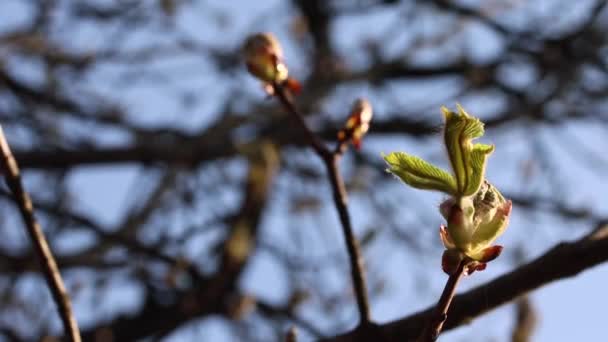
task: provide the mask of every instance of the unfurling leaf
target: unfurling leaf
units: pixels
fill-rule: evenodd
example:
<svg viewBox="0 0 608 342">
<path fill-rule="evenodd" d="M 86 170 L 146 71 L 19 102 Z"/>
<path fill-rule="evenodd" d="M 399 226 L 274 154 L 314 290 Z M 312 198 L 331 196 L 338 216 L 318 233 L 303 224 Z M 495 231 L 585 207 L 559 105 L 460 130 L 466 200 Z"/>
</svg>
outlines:
<svg viewBox="0 0 608 342">
<path fill-rule="evenodd" d="M 389 167 L 388 171 L 396 176 L 409 185 L 415 188 L 440 191 L 452 195 L 457 195 L 457 189 L 456 182 L 451 174 L 429 163 L 418 157 L 401 152 L 394 152 L 384 157 L 384 160 L 388 163 Z"/>
<path fill-rule="evenodd" d="M 494 145 L 472 144 L 473 140 L 484 135 L 484 125 L 480 120 L 470 115 L 459 105 L 455 113 L 446 108 L 442 108 L 445 120 L 444 140 L 448 153 L 453 175 L 430 164 L 420 158 L 396 151 L 383 158 L 390 165 L 388 170 L 407 184 L 415 188 L 441 191 L 451 196 L 438 207 L 440 212 L 447 222 L 447 226 L 440 226 L 440 238 L 446 250 L 443 255 L 442 266 L 446 273 L 453 274 L 461 261 L 466 262 L 465 274 L 470 274 L 485 269 L 486 263 L 498 257 L 502 250 L 502 246 L 490 246 L 504 232 L 508 224 L 512 203 L 504 198 L 485 178 L 485 170 L 488 156 L 494 151 Z"/>
<path fill-rule="evenodd" d="M 481 184 L 484 179 L 485 172 L 486 162 L 487 157 L 495 150 L 493 145 L 478 144 L 474 144 L 472 149 L 471 154 L 470 180 L 467 185 L 467 189 L 464 189 L 463 196 L 469 196 L 474 195 L 478 190 Z"/>
<path fill-rule="evenodd" d="M 478 144 L 473 145 L 471 140 L 481 137 L 484 133 L 483 123 L 478 119 L 471 116 L 460 106 L 457 106 L 458 113 L 453 112 L 443 106 L 442 109 L 445 120 L 444 140 L 452 167 L 456 178 L 458 193 L 462 196 L 470 196 L 476 193 L 484 177 L 486 156 L 490 154 L 493 150 L 493 146 Z"/>
</svg>

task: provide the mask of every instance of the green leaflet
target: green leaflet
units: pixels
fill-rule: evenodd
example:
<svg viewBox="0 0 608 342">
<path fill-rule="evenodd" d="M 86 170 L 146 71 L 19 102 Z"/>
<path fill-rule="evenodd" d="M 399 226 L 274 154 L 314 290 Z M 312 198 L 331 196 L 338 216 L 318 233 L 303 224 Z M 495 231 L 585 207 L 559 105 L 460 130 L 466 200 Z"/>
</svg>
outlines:
<svg viewBox="0 0 608 342">
<path fill-rule="evenodd" d="M 462 107 L 458 105 L 458 112 L 453 112 L 442 106 L 445 122 L 444 140 L 455 176 L 453 176 L 419 158 L 402 153 L 393 153 L 384 157 L 387 162 L 391 167 L 389 170 L 407 184 L 420 189 L 429 189 L 441 191 L 459 197 L 473 196 L 477 191 L 484 179 L 487 156 L 493 152 L 495 146 L 482 144 L 472 144 L 473 139 L 480 137 L 484 134 L 484 125 L 480 120 L 467 114 Z"/>
<path fill-rule="evenodd" d="M 479 190 L 480 186 L 484 179 L 486 162 L 487 157 L 495 150 L 493 145 L 478 144 L 474 144 L 471 152 L 470 153 L 471 158 L 469 163 L 470 167 L 467 171 L 471 173 L 468 174 L 469 183 L 468 181 L 466 188 L 464 189 L 463 196 L 472 196 Z"/>
<path fill-rule="evenodd" d="M 407 184 L 415 188 L 422 189 L 427 189 L 440 191 L 452 195 L 457 195 L 457 189 L 456 182 L 450 174 L 443 170 L 429 163 L 418 157 L 399 152 L 394 152 L 387 155 L 383 156 L 389 167 L 388 171 L 394 174 Z"/>
<path fill-rule="evenodd" d="M 493 146 L 477 144 L 473 145 L 471 141 L 476 138 L 481 137 L 484 133 L 483 123 L 478 119 L 468 115 L 460 105 L 457 105 L 458 113 L 453 112 L 442 106 L 442 111 L 444 115 L 445 121 L 444 142 L 448 151 L 449 158 L 455 175 L 458 193 L 463 196 L 469 196 L 475 193 L 483 180 L 485 167 L 485 160 L 487 155 L 493 151 Z"/>
</svg>

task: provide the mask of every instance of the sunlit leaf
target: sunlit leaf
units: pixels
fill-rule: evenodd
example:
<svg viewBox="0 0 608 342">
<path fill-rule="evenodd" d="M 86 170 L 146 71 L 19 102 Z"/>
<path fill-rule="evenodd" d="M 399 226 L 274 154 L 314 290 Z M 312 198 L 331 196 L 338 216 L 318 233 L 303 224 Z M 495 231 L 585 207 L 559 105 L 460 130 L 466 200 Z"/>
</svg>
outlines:
<svg viewBox="0 0 608 342">
<path fill-rule="evenodd" d="M 449 173 L 429 163 L 418 157 L 399 152 L 394 152 L 383 157 L 390 167 L 388 171 L 399 177 L 402 181 L 411 186 L 420 189 L 427 189 L 440 191 L 449 194 L 453 195 L 457 194 L 457 189 L 455 180 Z"/>
<path fill-rule="evenodd" d="M 474 144 L 470 154 L 470 160 L 468 170 L 468 181 L 462 195 L 465 196 L 469 196 L 473 195 L 478 191 L 480 186 L 484 179 L 485 173 L 486 159 L 494 150 L 494 145 Z"/>
<path fill-rule="evenodd" d="M 458 192 L 462 195 L 473 195 L 483 179 L 484 164 L 474 172 L 472 168 L 473 150 L 472 140 L 476 138 L 481 137 L 484 133 L 484 127 L 482 122 L 478 119 L 467 114 L 461 106 L 458 106 L 458 113 L 453 112 L 442 106 L 442 111 L 444 115 L 445 121 L 444 140 L 455 176 Z M 487 151 L 486 145 L 481 145 L 480 152 Z M 481 159 L 485 164 L 485 157 Z M 480 156 L 476 156 L 478 162 Z M 472 193 L 471 189 L 475 189 Z"/>
</svg>

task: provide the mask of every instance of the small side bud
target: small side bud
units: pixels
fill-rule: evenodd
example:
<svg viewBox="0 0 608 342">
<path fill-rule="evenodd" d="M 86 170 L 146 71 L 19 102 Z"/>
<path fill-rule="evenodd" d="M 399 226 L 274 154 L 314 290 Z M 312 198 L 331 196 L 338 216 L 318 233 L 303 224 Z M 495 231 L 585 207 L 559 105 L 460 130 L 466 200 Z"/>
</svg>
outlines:
<svg viewBox="0 0 608 342">
<path fill-rule="evenodd" d="M 273 95 L 273 85 L 280 84 L 295 94 L 299 93 L 301 89 L 299 82 L 292 78 L 287 77 L 289 73 L 287 67 L 283 60 L 283 50 L 277 38 L 272 33 L 258 33 L 249 37 L 245 42 L 242 51 L 248 70 L 253 76 L 259 79 L 263 82 L 264 88 L 269 95 Z"/>
<path fill-rule="evenodd" d="M 373 114 L 372 106 L 368 100 L 359 97 L 354 103 L 344 127 L 338 133 L 338 140 L 341 142 L 345 142 L 351 140 L 356 149 L 360 149 L 362 139 L 369 129 L 369 127 Z"/>
<path fill-rule="evenodd" d="M 282 61 L 283 57 L 283 53 L 280 44 L 274 35 L 270 33 L 258 33 L 249 37 L 244 43 L 243 52 L 244 58 L 248 69 L 251 74 L 264 82 L 271 83 L 280 82 L 286 79 L 288 74 L 288 70 Z"/>
</svg>

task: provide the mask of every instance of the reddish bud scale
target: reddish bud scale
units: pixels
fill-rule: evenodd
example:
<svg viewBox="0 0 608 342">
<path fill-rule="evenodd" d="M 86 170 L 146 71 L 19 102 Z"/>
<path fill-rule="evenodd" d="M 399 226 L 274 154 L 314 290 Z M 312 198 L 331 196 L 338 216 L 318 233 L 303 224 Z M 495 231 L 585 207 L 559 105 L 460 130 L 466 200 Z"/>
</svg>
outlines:
<svg viewBox="0 0 608 342">
<path fill-rule="evenodd" d="M 360 149 L 362 139 L 369 129 L 369 124 L 373 115 L 371 104 L 366 99 L 357 99 L 353 105 L 351 112 L 343 128 L 338 133 L 338 140 L 341 142 L 345 142 L 351 140 L 356 149 Z"/>
<path fill-rule="evenodd" d="M 451 275 L 455 273 L 465 256 L 459 251 L 455 249 L 448 249 L 443 252 L 442 258 L 442 269 L 446 274 Z"/>
<path fill-rule="evenodd" d="M 449 211 L 448 221 L 448 225 L 449 224 L 460 226 L 464 224 L 464 214 L 462 209 L 456 204 L 452 204 L 452 205 Z"/>
<path fill-rule="evenodd" d="M 482 271 L 486 269 L 487 265 L 486 263 L 482 263 L 474 261 L 467 265 L 467 266 L 465 270 L 465 275 L 470 275 L 476 271 Z"/>
<path fill-rule="evenodd" d="M 300 82 L 295 79 L 290 77 L 288 78 L 287 78 L 283 84 L 286 88 L 290 90 L 292 94 L 296 95 L 300 93 L 302 88 Z"/>
<path fill-rule="evenodd" d="M 487 248 L 483 250 L 483 254 L 482 258 L 478 261 L 483 262 L 489 262 L 497 258 L 501 253 L 503 249 L 503 247 L 499 245 L 495 245 L 497 246 L 492 246 Z"/>
</svg>

